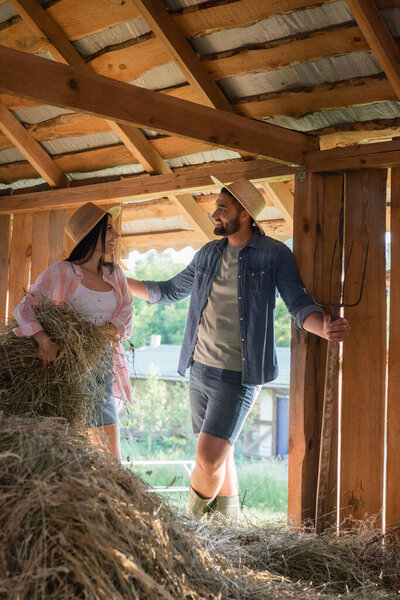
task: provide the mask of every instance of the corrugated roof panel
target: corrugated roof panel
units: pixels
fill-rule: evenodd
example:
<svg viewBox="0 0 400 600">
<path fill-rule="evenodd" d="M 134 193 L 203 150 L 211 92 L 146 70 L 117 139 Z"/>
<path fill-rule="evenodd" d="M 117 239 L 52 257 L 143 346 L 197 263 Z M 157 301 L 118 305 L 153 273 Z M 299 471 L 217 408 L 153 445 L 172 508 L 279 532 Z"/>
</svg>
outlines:
<svg viewBox="0 0 400 600">
<path fill-rule="evenodd" d="M 166 162 L 170 168 L 175 168 L 206 163 L 215 162 L 237 158 L 240 158 L 240 155 L 235 151 L 220 149 L 210 151 L 188 155 L 172 159 L 166 160 Z"/>
<path fill-rule="evenodd" d="M 26 161 L 26 159 L 20 151 L 16 148 L 11 148 L 4 150 L 0 151 L 0 164 L 5 164 L 23 161 Z"/>
<path fill-rule="evenodd" d="M 73 44 L 80 54 L 84 57 L 90 56 L 108 47 L 128 41 L 139 37 L 151 31 L 151 27 L 147 23 L 144 18 L 140 17 L 117 25 L 109 29 L 75 41 L 74 40 Z"/>
<path fill-rule="evenodd" d="M 177 215 L 178 216 L 160 218 L 136 220 L 132 221 L 123 222 L 122 227 L 122 234 L 136 234 L 150 232 L 166 231 L 171 230 L 180 229 L 191 230 L 192 228 L 183 216 Z"/>
<path fill-rule="evenodd" d="M 177 65 L 173 62 L 153 68 L 129 83 L 148 89 L 155 90 L 159 90 L 177 86 L 186 83 L 186 79 Z"/>
<path fill-rule="evenodd" d="M 6 2 L 5 3 L 0 5 L 0 23 L 3 23 L 9 19 L 13 17 L 18 15 L 17 10 L 16 12 L 10 3 Z"/>
<path fill-rule="evenodd" d="M 282 116 L 266 119 L 267 122 L 282 127 L 303 132 L 312 131 L 347 123 L 362 122 L 367 122 L 372 120 L 389 119 L 400 117 L 400 102 L 385 101 L 363 105 L 348 107 L 348 108 L 317 112 L 307 115 L 299 119 L 289 116 Z"/>
<path fill-rule="evenodd" d="M 0 189 L 9 189 L 7 188 L 17 189 L 28 188 L 41 185 L 46 183 L 46 181 L 42 178 L 38 178 L 34 179 L 24 179 L 16 181 L 13 182 L 8 184 L 4 184 L 0 183 Z"/>
<path fill-rule="evenodd" d="M 66 137 L 48 141 L 41 142 L 45 149 L 52 155 L 60 155 L 92 148 L 110 146 L 121 143 L 119 137 L 114 132 L 108 131 L 104 131 L 106 132 L 74 137 Z"/>
<path fill-rule="evenodd" d="M 400 7 L 394 7 L 390 8 L 380 11 L 385 21 L 391 32 L 394 37 L 400 37 Z"/>
<path fill-rule="evenodd" d="M 223 91 L 231 100 L 268 93 L 288 90 L 296 88 L 305 88 L 329 82 L 334 82 L 377 74 L 383 72 L 381 67 L 371 52 L 357 52 L 346 55 L 326 58 L 299 64 L 282 69 L 265 72 L 241 75 L 220 80 L 219 84 Z"/>
<path fill-rule="evenodd" d="M 127 176 L 136 174 L 145 173 L 144 168 L 139 164 L 131 164 L 127 165 L 123 165 L 111 168 L 103 169 L 95 171 L 84 172 L 71 172 L 66 175 L 72 180 L 82 180 L 99 177 Z"/>
<path fill-rule="evenodd" d="M 353 18 L 345 1 L 340 1 L 287 14 L 270 17 L 252 25 L 217 32 L 198 38 L 189 41 L 197 52 L 202 56 L 212 53 L 226 51 L 250 44 L 264 43 L 325 28 L 353 22 Z"/>
<path fill-rule="evenodd" d="M 73 114 L 75 111 L 49 105 L 43 105 L 41 106 L 37 106 L 14 110 L 13 114 L 22 122 L 30 124 L 35 124 L 52 119 L 60 115 L 67 114 Z"/>
</svg>

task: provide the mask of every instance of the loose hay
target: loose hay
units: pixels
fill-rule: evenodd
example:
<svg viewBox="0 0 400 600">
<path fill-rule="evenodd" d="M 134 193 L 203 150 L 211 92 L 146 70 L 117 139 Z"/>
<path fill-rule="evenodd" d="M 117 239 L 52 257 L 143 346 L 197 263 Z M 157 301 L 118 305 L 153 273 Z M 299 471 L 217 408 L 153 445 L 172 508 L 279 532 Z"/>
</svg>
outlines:
<svg viewBox="0 0 400 600">
<path fill-rule="evenodd" d="M 331 537 L 298 534 L 283 527 L 243 528 L 198 524 L 176 513 L 149 490 L 142 481 L 107 456 L 94 450 L 83 435 L 69 431 L 62 420 L 41 419 L 0 418 L 0 598 L 10 600 L 81 600 L 145 600 L 174 599 L 267 600 L 325 598 L 395 598 L 399 565 L 399 550 L 394 541 L 387 540 L 385 545 L 370 532 L 361 539 L 348 537 L 345 543 Z"/>
<path fill-rule="evenodd" d="M 61 350 L 55 367 L 46 368 L 38 357 L 38 345 L 32 337 L 16 337 L 11 330 L 17 325 L 14 321 L 0 328 L 0 407 L 6 414 L 31 417 L 36 416 L 61 417 L 66 418 L 73 427 L 82 428 L 85 424 L 88 413 L 93 406 L 95 397 L 100 403 L 104 395 L 103 388 L 98 385 L 98 377 L 104 374 L 105 369 L 111 369 L 110 358 L 110 344 L 117 341 L 109 329 L 92 324 L 70 305 L 62 304 L 57 305 L 44 297 L 34 309 L 37 317 L 43 328 L 50 338 L 60 346 Z"/>
</svg>

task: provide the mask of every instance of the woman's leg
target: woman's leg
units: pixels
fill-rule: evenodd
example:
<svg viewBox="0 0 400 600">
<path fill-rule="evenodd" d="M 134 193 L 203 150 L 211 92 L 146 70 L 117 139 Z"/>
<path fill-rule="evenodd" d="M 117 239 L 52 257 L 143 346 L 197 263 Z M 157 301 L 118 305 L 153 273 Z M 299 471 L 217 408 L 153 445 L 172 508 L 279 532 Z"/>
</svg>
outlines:
<svg viewBox="0 0 400 600">
<path fill-rule="evenodd" d="M 87 428 L 88 435 L 93 444 L 98 447 L 106 448 L 117 460 L 121 461 L 120 442 L 119 424 L 114 424 L 112 425 L 106 425 L 94 428 Z"/>
</svg>

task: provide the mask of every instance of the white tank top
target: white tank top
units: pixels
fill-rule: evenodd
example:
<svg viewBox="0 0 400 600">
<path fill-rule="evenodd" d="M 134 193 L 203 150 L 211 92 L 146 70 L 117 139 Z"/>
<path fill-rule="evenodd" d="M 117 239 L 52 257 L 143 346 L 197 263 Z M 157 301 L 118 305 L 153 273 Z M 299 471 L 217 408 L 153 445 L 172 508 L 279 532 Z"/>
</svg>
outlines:
<svg viewBox="0 0 400 600">
<path fill-rule="evenodd" d="M 104 292 L 91 290 L 87 288 L 80 283 L 77 288 L 70 301 L 80 313 L 93 323 L 100 326 L 107 322 L 112 316 L 116 308 L 117 302 L 115 295 L 114 289 Z"/>
</svg>

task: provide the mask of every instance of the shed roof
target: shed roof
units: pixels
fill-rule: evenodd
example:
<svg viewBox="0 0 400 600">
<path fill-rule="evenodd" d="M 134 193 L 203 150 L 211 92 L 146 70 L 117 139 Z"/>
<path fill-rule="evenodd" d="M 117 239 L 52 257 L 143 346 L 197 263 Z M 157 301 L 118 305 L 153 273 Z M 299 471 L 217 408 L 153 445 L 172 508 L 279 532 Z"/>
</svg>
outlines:
<svg viewBox="0 0 400 600">
<path fill-rule="evenodd" d="M 209 215 L 217 193 L 207 176 L 213 171 L 227 180 L 244 173 L 262 190 L 268 206 L 277 208 L 262 219 L 266 233 L 284 239 L 291 236 L 293 201 L 293 163 L 294 149 L 287 132 L 307 133 L 323 149 L 393 139 L 399 135 L 400 111 L 399 93 L 388 66 L 395 58 L 397 39 L 400 34 L 400 0 L 378 0 L 376 14 L 363 14 L 362 1 L 282 0 L 278 3 L 261 0 L 141 0 L 120 3 L 107 0 L 40 0 L 41 9 L 31 9 L 34 4 L 13 0 L 13 4 L 0 1 L 0 43 L 8 48 L 70 64 L 120 82 L 156 91 L 163 95 L 213 107 L 278 127 L 288 154 L 285 169 L 280 156 L 266 153 L 261 157 L 258 149 L 226 147 L 216 124 L 215 142 L 211 134 L 203 139 L 193 126 L 192 136 L 173 131 L 156 131 L 142 123 L 140 127 L 128 131 L 109 119 L 102 98 L 96 99 L 94 111 L 82 111 L 73 100 L 54 106 L 50 70 L 48 92 L 45 82 L 40 98 L 26 88 L 28 97 L 0 80 L 0 98 L 7 112 L 0 115 L 0 178 L 0 213 L 35 206 L 31 193 L 42 194 L 46 187 L 82 187 L 82 200 L 86 194 L 85 186 L 98 184 L 98 201 L 104 203 L 103 183 L 130 179 L 135 190 L 136 181 L 158 173 L 175 175 L 188 182 L 181 194 L 174 194 L 170 184 L 150 186 L 148 194 L 121 197 L 116 186 L 114 198 L 109 194 L 106 201 L 124 202 L 122 233 L 124 245 L 142 250 L 200 244 L 210 237 Z M 381 45 L 372 43 L 366 34 L 365 19 L 370 22 Z M 67 190 L 50 206 L 72 206 Z M 281 162 L 281 171 L 270 171 L 265 162 L 265 156 Z M 39 149 L 44 150 L 44 157 L 27 143 L 19 128 L 20 124 Z M 296 138 L 311 148 L 307 136 Z M 22 192 L 24 201 L 18 204 L 13 200 Z M 192 173 L 200 176 L 191 186 Z M 148 122 L 155 120 L 150 108 Z M 166 219 L 160 222 L 158 208 Z M 195 203 L 186 197 L 195 194 Z"/>
</svg>

